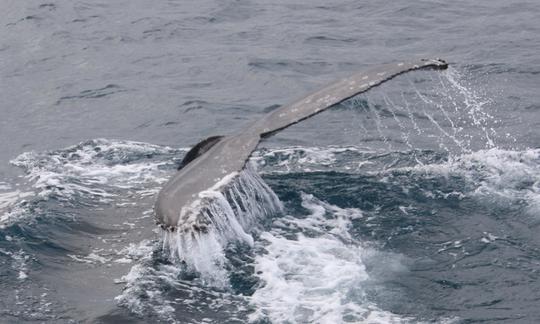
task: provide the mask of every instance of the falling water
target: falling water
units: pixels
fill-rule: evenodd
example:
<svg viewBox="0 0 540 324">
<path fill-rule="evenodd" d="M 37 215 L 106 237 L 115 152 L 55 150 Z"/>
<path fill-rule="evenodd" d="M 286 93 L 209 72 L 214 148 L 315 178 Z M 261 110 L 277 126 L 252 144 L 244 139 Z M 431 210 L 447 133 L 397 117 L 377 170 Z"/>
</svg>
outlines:
<svg viewBox="0 0 540 324">
<path fill-rule="evenodd" d="M 280 212 L 283 207 L 277 196 L 255 171 L 253 167 L 249 166 L 221 189 L 203 191 L 200 195 L 202 197 L 198 211 L 208 225 L 204 231 L 191 229 L 186 231 L 179 230 L 174 232 L 164 231 L 163 249 L 167 251 L 172 260 L 183 262 L 188 270 L 197 272 L 202 279 L 216 286 L 226 286 L 227 282 L 225 249 L 228 243 L 237 241 L 253 247 L 253 238 L 251 234 L 257 229 L 259 221 Z"/>
<path fill-rule="evenodd" d="M 187 229 L 174 232 L 164 231 L 163 247 L 172 260 L 181 262 L 189 270 L 200 274 L 201 278 L 215 286 L 226 286 L 228 282 L 225 251 L 229 243 L 236 242 L 253 246 L 253 231 L 260 227 L 261 220 L 280 212 L 283 207 L 277 196 L 257 173 L 253 166 L 250 166 L 220 188 L 214 188 L 200 193 L 201 199 L 198 206 L 192 212 L 197 213 L 200 220 L 209 226 L 201 230 Z M 461 133 L 463 123 L 473 125 L 480 130 L 487 149 L 493 145 L 493 140 L 487 126 L 490 116 L 483 108 L 487 102 L 480 96 L 462 85 L 462 78 L 456 70 L 450 68 L 448 72 L 440 74 L 438 82 L 430 82 L 435 88 L 419 90 L 411 79 L 406 79 L 411 88 L 407 93 L 401 92 L 396 100 L 382 88 L 382 95 L 376 91 L 368 96 L 363 95 L 348 101 L 343 105 L 360 107 L 367 118 L 371 119 L 380 139 L 392 151 L 390 131 L 396 130 L 407 149 L 412 150 L 418 145 L 414 140 L 424 137 L 435 139 L 439 147 L 450 154 L 452 147 L 457 148 L 459 153 L 471 152 L 470 144 Z M 448 108 L 466 110 L 467 120 L 454 120 Z M 359 123 L 364 132 L 370 133 L 363 123 Z"/>
<path fill-rule="evenodd" d="M 497 135 L 493 127 L 496 122 L 489 112 L 490 106 L 494 102 L 485 96 L 475 87 L 468 86 L 464 76 L 450 66 L 447 71 L 431 75 L 426 79 L 415 79 L 415 75 L 408 75 L 396 80 L 395 84 L 401 84 L 396 91 L 391 84 L 382 86 L 348 101 L 344 105 L 351 109 L 363 108 L 361 112 L 365 121 L 373 121 L 360 124 L 363 138 L 377 132 L 381 141 L 391 150 L 394 143 L 401 142 L 407 150 L 420 148 L 422 142 L 436 144 L 439 149 L 448 153 L 469 153 L 477 149 L 488 149 L 496 146 Z"/>
</svg>

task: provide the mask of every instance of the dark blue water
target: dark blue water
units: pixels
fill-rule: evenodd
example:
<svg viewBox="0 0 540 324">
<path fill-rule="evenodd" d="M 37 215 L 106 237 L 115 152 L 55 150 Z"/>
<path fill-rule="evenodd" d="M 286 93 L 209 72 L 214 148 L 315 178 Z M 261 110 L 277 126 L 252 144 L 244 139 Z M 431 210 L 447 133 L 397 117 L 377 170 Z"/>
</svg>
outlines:
<svg viewBox="0 0 540 324">
<path fill-rule="evenodd" d="M 179 1 L 2 1 L 0 27 L 0 321 L 4 323 L 154 322 L 173 323 L 433 323 L 534 323 L 540 321 L 540 237 L 540 93 L 540 4 L 536 1 L 434 2 L 321 2 Z M 452 67 L 446 72 L 416 72 L 403 76 L 288 129 L 265 141 L 253 155 L 247 177 L 265 181 L 284 208 L 270 216 L 260 217 L 245 230 L 246 236 L 217 244 L 201 238 L 188 259 L 180 261 L 173 240 L 164 248 L 164 234 L 154 225 L 152 208 L 157 194 L 191 145 L 210 135 L 232 133 L 271 110 L 339 78 L 374 65 L 422 57 L 443 57 Z"/>
</svg>

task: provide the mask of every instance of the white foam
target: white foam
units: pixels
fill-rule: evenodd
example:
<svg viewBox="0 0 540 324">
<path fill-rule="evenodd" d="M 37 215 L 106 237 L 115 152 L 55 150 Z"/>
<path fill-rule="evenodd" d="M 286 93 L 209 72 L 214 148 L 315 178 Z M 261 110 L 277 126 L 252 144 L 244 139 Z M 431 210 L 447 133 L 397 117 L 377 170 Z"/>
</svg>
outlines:
<svg viewBox="0 0 540 324">
<path fill-rule="evenodd" d="M 28 278 L 28 268 L 27 264 L 31 257 L 22 250 L 14 252 L 8 251 L 0 248 L 0 253 L 9 256 L 11 260 L 11 268 L 17 272 L 17 279 L 23 281 Z"/>
<path fill-rule="evenodd" d="M 19 190 L 13 190 L 15 191 L 1 192 L 0 193 L 0 212 L 14 205 L 20 200 L 26 197 L 32 196 L 34 192 L 23 192 Z"/>
<path fill-rule="evenodd" d="M 128 258 L 119 258 L 121 259 L 117 259 L 113 262 L 120 263 L 122 263 L 127 264 L 132 262 L 132 260 Z"/>
<path fill-rule="evenodd" d="M 132 266 L 128 274 L 119 279 L 114 280 L 115 283 L 126 283 L 122 293 L 114 298 L 118 305 L 128 308 L 132 312 L 140 316 L 151 314 L 157 315 L 160 321 L 171 323 L 181 323 L 174 316 L 175 308 L 172 306 L 176 301 L 168 299 L 163 296 L 164 285 L 177 288 L 184 284 L 178 278 L 182 269 L 173 265 L 159 264 L 155 267 L 152 260 L 154 251 L 159 249 L 157 242 L 152 242 L 145 240 L 137 245 L 133 244 L 122 252 L 127 252 L 129 256 L 140 259 L 138 263 Z"/>
<path fill-rule="evenodd" d="M 147 240 L 143 240 L 137 244 L 131 243 L 128 246 L 117 252 L 118 255 L 128 258 L 136 260 L 143 258 L 150 254 L 153 250 L 153 246 L 151 241 Z"/>
<path fill-rule="evenodd" d="M 342 155 L 351 154 L 360 155 L 374 153 L 373 151 L 365 150 L 350 146 L 346 147 L 336 147 L 331 146 L 323 148 L 313 147 L 295 147 L 275 149 L 262 149 L 255 151 L 252 155 L 251 160 L 255 162 L 258 167 L 263 168 L 263 173 L 268 171 L 264 169 L 268 167 L 272 173 L 287 173 L 297 171 L 310 172 L 323 170 L 336 167 L 336 163 Z M 357 161 L 345 167 L 352 168 L 357 165 Z"/>
<path fill-rule="evenodd" d="M 401 170 L 424 173 L 438 174 L 447 177 L 452 175 L 464 178 L 473 189 L 468 195 L 478 198 L 487 199 L 492 203 L 496 203 L 508 206 L 517 202 L 525 202 L 527 206 L 527 212 L 532 215 L 540 215 L 540 149 L 530 149 L 519 151 L 514 151 L 495 148 L 452 157 L 445 163 L 419 165 L 409 168 L 401 168 Z"/>
<path fill-rule="evenodd" d="M 55 152 L 47 152 L 41 153 L 25 152 L 10 162 L 27 170 L 29 179 L 35 181 L 33 186 L 39 190 L 41 196 L 47 196 L 53 193 L 60 196 L 68 197 L 78 193 L 101 197 L 111 197 L 114 195 L 102 188 L 106 185 L 122 189 L 137 188 L 148 182 L 159 183 L 166 181 L 166 173 L 159 171 L 160 166 L 170 164 L 172 161 L 155 161 L 140 157 L 143 156 L 161 154 L 170 154 L 175 151 L 170 148 L 143 143 L 128 141 L 117 141 L 101 139 L 97 139 L 66 148 Z"/>
<path fill-rule="evenodd" d="M 219 318 L 234 318 L 240 312 L 246 312 L 245 306 L 246 304 L 245 297 L 235 295 L 226 291 L 218 290 L 213 287 L 209 287 L 199 278 L 184 280 L 180 279 L 186 268 L 175 264 L 156 262 L 155 255 L 160 253 L 161 245 L 157 242 L 145 241 L 138 245 L 132 245 L 128 248 L 130 256 L 138 258 L 137 263 L 133 265 L 129 273 L 121 278 L 113 281 L 125 284 L 124 291 L 114 299 L 120 306 L 128 308 L 132 312 L 142 317 L 157 316 L 157 321 L 167 323 L 198 323 L 205 322 L 204 315 L 205 310 L 215 313 L 219 312 Z M 176 317 L 178 313 L 183 314 L 199 314 L 199 318 Z M 172 290 L 174 298 L 168 294 Z M 209 322 L 214 322 L 208 318 Z"/>
<path fill-rule="evenodd" d="M 141 291 L 145 287 L 139 282 L 144 279 L 145 279 L 151 269 L 142 264 L 136 264 L 131 269 L 129 273 L 121 278 L 121 281 L 116 282 L 125 282 L 126 286 L 121 295 L 115 297 L 115 301 L 122 306 L 126 307 L 131 311 L 139 315 L 144 315 L 146 308 L 152 305 L 160 304 L 165 307 L 157 310 L 157 313 L 172 313 L 173 309 L 170 309 L 170 306 L 166 304 L 166 301 L 162 298 L 160 290 L 156 288 L 151 290 Z M 137 298 L 142 294 L 149 297 L 147 299 Z"/>
<path fill-rule="evenodd" d="M 169 166 L 175 162 L 171 159 L 148 158 L 157 155 L 172 156 L 183 149 L 178 150 L 144 143 L 101 139 L 96 139 L 56 151 L 39 153 L 33 152 L 25 152 L 10 162 L 15 165 L 24 168 L 27 173 L 26 177 L 29 181 L 35 192 L 24 192 L 17 190 L 6 192 L 0 192 L 0 212 L 9 207 L 9 212 L 4 212 L 0 217 L 0 226 L 5 226 L 25 219 L 32 214 L 25 212 L 26 208 L 23 203 L 24 198 L 32 196 L 39 200 L 47 200 L 52 198 L 64 200 L 87 198 L 95 202 L 108 203 L 117 197 L 119 190 L 130 190 L 130 195 L 136 194 L 140 197 L 156 194 L 158 190 L 157 185 L 167 181 L 167 170 L 161 170 L 163 166 Z M 5 184 L 2 188 L 11 188 Z"/>
<path fill-rule="evenodd" d="M 379 150 L 372 150 L 354 146 L 338 147 L 329 146 L 327 147 L 294 147 L 283 149 L 261 149 L 253 153 L 252 160 L 257 167 L 257 171 L 262 174 L 275 174 L 301 172 L 299 173 L 322 172 L 328 171 L 354 174 L 372 172 L 378 172 L 399 166 L 413 166 L 419 163 L 422 163 L 421 159 L 426 159 L 429 161 L 436 153 L 429 151 L 425 152 L 416 150 L 396 151 L 389 152 L 383 149 Z"/>
<path fill-rule="evenodd" d="M 15 205 L 8 211 L 3 213 L 0 217 L 0 229 L 2 229 L 12 224 L 20 221 L 27 218 L 26 217 L 27 215 L 25 209 L 22 207 Z"/>
<path fill-rule="evenodd" d="M 380 309 L 365 297 L 362 285 L 371 279 L 362 260 L 371 251 L 352 239 L 348 232 L 351 220 L 363 217 L 359 209 L 343 209 L 321 202 L 309 195 L 302 194 L 302 205 L 312 212 L 304 219 L 289 217 L 279 220 L 273 230 L 262 234 L 264 253 L 259 253 L 255 259 L 255 272 L 264 284 L 251 296 L 251 303 L 258 310 L 250 317 L 251 322 L 265 317 L 275 323 L 292 322 L 340 323 L 345 321 L 354 322 L 386 323 L 407 321 L 404 318 Z M 301 231 L 291 237 L 291 227 Z"/>
<path fill-rule="evenodd" d="M 137 298 L 139 294 L 137 291 L 141 289 L 140 284 L 141 284 L 140 279 L 145 275 L 148 270 L 144 261 L 148 261 L 152 259 L 153 245 L 148 241 L 146 240 L 140 243 L 140 248 L 139 250 L 135 244 L 130 244 L 130 246 L 126 248 L 125 252 L 129 251 L 139 256 L 142 261 L 131 268 L 129 273 L 123 276 L 119 279 L 114 280 L 115 283 L 127 283 L 121 295 L 115 297 L 115 300 L 120 304 L 127 307 L 132 311 L 138 314 L 142 315 L 142 309 L 144 306 L 142 302 Z"/>
<path fill-rule="evenodd" d="M 68 254 L 68 257 L 78 262 L 84 263 L 95 264 L 97 263 L 104 264 L 110 261 L 111 259 L 98 254 L 97 250 L 92 252 L 85 256 Z"/>
<path fill-rule="evenodd" d="M 454 155 L 450 154 L 446 161 L 430 163 L 429 157 L 423 162 L 418 160 L 418 152 L 412 151 L 387 153 L 368 151 L 356 147 L 336 148 L 331 147 L 323 148 L 314 148 L 297 147 L 288 149 L 264 150 L 257 151 L 254 159 L 263 173 L 298 172 L 323 171 L 329 168 L 336 171 L 351 173 L 385 174 L 397 171 L 438 174 L 447 177 L 452 175 L 459 176 L 467 180 L 473 191 L 467 193 L 455 191 L 443 195 L 464 198 L 466 195 L 490 199 L 494 202 L 506 205 L 519 201 L 523 201 L 527 203 L 526 213 L 533 215 L 540 215 L 540 149 L 510 150 L 495 148 L 481 150 Z M 424 194 L 434 196 L 431 191 Z M 360 165 L 358 161 L 368 161 Z M 320 163 L 321 159 L 329 164 Z M 369 161 L 376 161 L 372 166 Z"/>
</svg>

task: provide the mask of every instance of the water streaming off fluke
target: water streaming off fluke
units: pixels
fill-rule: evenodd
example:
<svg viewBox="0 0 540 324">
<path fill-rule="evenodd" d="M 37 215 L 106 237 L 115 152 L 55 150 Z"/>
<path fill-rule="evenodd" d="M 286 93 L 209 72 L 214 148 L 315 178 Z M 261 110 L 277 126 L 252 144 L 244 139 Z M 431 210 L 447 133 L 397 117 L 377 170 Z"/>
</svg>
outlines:
<svg viewBox="0 0 540 324">
<path fill-rule="evenodd" d="M 282 211 L 283 207 L 277 196 L 252 167 L 247 167 L 244 171 L 232 176 L 229 181 L 222 186 L 201 192 L 196 206 L 192 206 L 189 212 L 194 213 L 198 220 L 197 228 L 178 228 L 175 232 L 163 230 L 163 247 L 168 253 L 172 260 L 184 262 L 189 270 L 198 272 L 202 278 L 217 286 L 226 286 L 228 281 L 227 274 L 224 268 L 226 262 L 225 249 L 228 243 L 235 242 L 241 242 L 253 246 L 252 232 L 257 230 L 259 221 Z"/>
</svg>

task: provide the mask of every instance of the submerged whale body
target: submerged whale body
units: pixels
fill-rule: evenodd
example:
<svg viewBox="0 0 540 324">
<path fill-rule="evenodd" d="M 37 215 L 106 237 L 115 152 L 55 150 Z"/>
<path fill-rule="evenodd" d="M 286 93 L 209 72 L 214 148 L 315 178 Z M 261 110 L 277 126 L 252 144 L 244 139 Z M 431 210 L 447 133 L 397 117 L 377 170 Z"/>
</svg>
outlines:
<svg viewBox="0 0 540 324">
<path fill-rule="evenodd" d="M 159 193 L 155 208 L 156 222 L 166 230 L 203 231 L 211 224 L 210 220 L 205 218 L 201 212 L 201 206 L 204 192 L 210 190 L 219 190 L 239 173 L 245 166 L 247 161 L 261 139 L 344 101 L 383 83 L 399 75 L 410 71 L 422 69 L 447 69 L 447 63 L 439 59 L 423 59 L 417 61 L 388 64 L 379 66 L 370 70 L 352 75 L 309 95 L 294 103 L 280 107 L 247 127 L 235 135 L 227 136 L 212 136 L 196 144 L 186 155 L 181 163 L 179 170 L 165 185 Z"/>
</svg>

